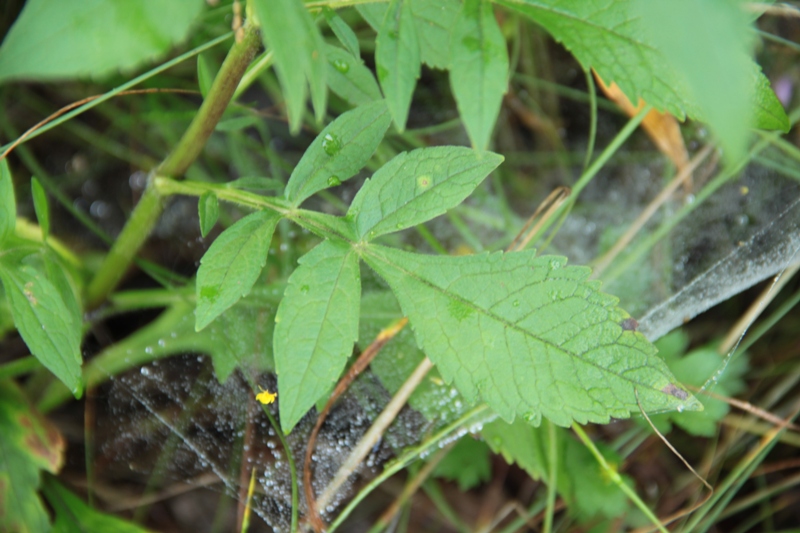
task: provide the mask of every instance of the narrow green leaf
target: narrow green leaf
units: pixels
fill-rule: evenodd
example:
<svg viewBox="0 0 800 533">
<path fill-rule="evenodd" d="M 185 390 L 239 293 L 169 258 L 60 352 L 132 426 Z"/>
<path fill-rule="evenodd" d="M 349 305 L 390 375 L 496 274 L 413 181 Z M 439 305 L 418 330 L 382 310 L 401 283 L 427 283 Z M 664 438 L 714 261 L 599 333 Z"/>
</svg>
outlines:
<svg viewBox="0 0 800 533">
<path fill-rule="evenodd" d="M 321 121 L 326 110 L 327 88 L 326 79 L 328 66 L 325 57 L 324 42 L 319 30 L 301 0 L 254 0 L 250 5 L 254 8 L 262 29 L 262 35 L 265 45 L 273 51 L 276 71 L 283 90 L 291 130 L 293 134 L 299 131 L 305 106 L 307 91 L 307 81 L 310 86 L 312 101 L 317 121 Z"/>
<path fill-rule="evenodd" d="M 504 419 L 511 422 L 518 415 L 537 426 L 543 416 L 564 427 L 575 421 L 605 423 L 612 417 L 622 418 L 639 409 L 635 389 L 645 411 L 699 408 L 700 403 L 679 385 L 643 335 L 623 327 L 627 314 L 616 306 L 618 299 L 598 291 L 599 283 L 587 280 L 590 269 L 565 265 L 565 258 L 550 256 L 536 257 L 534 251 L 454 257 L 421 255 L 373 245 L 361 257 L 388 282 L 410 320 L 419 344 L 447 381 L 453 381 L 468 402 L 479 396 Z"/>
<path fill-rule="evenodd" d="M 388 107 L 396 126 L 400 132 L 404 131 L 414 90 L 421 68 L 418 39 L 413 18 L 408 0 L 392 0 L 383 21 L 377 36 L 375 57 L 377 65 L 378 79 L 385 95 Z"/>
<path fill-rule="evenodd" d="M 437 216 L 458 205 L 503 161 L 503 157 L 493 153 L 479 153 L 464 147 L 444 146 L 419 149 L 398 155 L 380 169 L 365 183 L 352 202 L 347 215 L 354 218 L 359 238 L 372 238 L 416 225 Z"/>
<path fill-rule="evenodd" d="M 644 30 L 668 63 L 683 79 L 691 95 L 702 110 L 704 120 L 708 123 L 723 149 L 723 153 L 728 163 L 737 162 L 745 153 L 753 121 L 754 79 L 750 70 L 752 51 L 752 28 L 742 6 L 737 2 L 722 2 L 715 0 L 672 0 L 668 3 L 637 0 L 632 15 L 638 15 Z"/>
<path fill-rule="evenodd" d="M 63 464 L 64 440 L 56 429 L 30 406 L 25 396 L 13 381 L 0 381 L 0 530 L 11 532 L 30 532 L 49 531 L 48 515 L 38 494 L 41 468 L 56 474 Z"/>
<path fill-rule="evenodd" d="M 14 259 L 14 254 L 4 257 L 0 267 L 0 275 L 12 312 L 16 326 L 31 352 L 46 367 L 61 380 L 76 397 L 80 397 L 83 390 L 83 383 L 81 369 L 82 360 L 80 348 L 81 338 L 81 324 L 75 321 L 70 309 L 63 299 L 59 291 L 42 271 L 30 265 Z"/>
<path fill-rule="evenodd" d="M 169 2 L 153 2 L 146 0 L 128 0 L 124 2 L 105 0 L 64 1 L 60 0 L 29 0 L 0 47 L 0 82 L 19 79 L 48 80 L 89 76 L 102 77 L 121 70 L 128 71 L 167 52 L 171 46 L 187 37 L 191 25 L 203 8 L 203 0 L 177 0 Z"/>
<path fill-rule="evenodd" d="M 8 237 L 14 233 L 16 222 L 16 207 L 13 182 L 9 168 L 7 158 L 0 161 L 0 244 L 2 244 Z"/>
<path fill-rule="evenodd" d="M 388 4 L 380 3 L 372 3 L 368 4 L 358 4 L 354 6 L 365 21 L 377 32 L 379 30 L 387 12 Z"/>
<path fill-rule="evenodd" d="M 57 482 L 54 478 L 49 478 L 45 484 L 43 491 L 50 505 L 55 512 L 55 519 L 51 533 L 104 533 L 108 532 L 123 533 L 146 533 L 150 531 L 134 523 L 92 509 L 77 496 Z"/>
<path fill-rule="evenodd" d="M 450 48 L 451 30 L 461 9 L 461 3 L 457 0 L 438 0 L 434 2 L 427 0 L 410 0 L 414 21 L 419 42 L 421 61 L 433 68 L 445 70 L 450 66 Z"/>
<path fill-rule="evenodd" d="M 330 391 L 341 374 L 352 351 L 358 332 L 360 297 L 360 277 L 358 257 L 349 244 L 326 240 L 300 259 L 298 268 L 292 274 L 277 312 L 273 348 L 278 381 L 281 426 L 287 434 L 323 394 Z"/>
<path fill-rule="evenodd" d="M 348 24 L 332 9 L 327 6 L 323 8 L 323 13 L 329 26 L 336 36 L 338 40 L 342 43 L 349 53 L 356 58 L 360 58 L 360 50 L 358 38 Z"/>
<path fill-rule="evenodd" d="M 373 74 L 364 64 L 346 51 L 331 45 L 326 45 L 326 53 L 329 64 L 328 83 L 333 92 L 354 106 L 364 105 L 382 98 L 380 90 Z"/>
<path fill-rule="evenodd" d="M 682 73 L 675 69 L 648 32 L 642 19 L 635 9 L 636 0 L 603 0 L 592 2 L 581 0 L 497 0 L 497 3 L 526 16 L 542 26 L 567 48 L 585 68 L 594 68 L 606 83 L 615 82 L 631 101 L 636 102 L 640 97 L 660 110 L 666 110 L 682 120 L 686 115 L 697 120 L 709 120 L 706 111 L 694 95 Z M 683 27 L 679 32 L 695 50 L 702 50 L 703 34 L 713 31 L 718 22 L 705 20 L 705 28 L 700 32 L 689 32 Z M 777 123 L 783 125 L 787 120 L 781 107 L 774 101 L 766 107 L 779 117 Z M 750 104 L 759 107 L 757 103 L 772 100 L 764 96 L 763 89 L 756 91 L 755 101 Z M 755 124 L 760 125 L 772 123 L 766 117 L 756 119 Z M 715 44 L 710 50 L 718 50 L 723 54 L 729 53 Z M 767 80 L 751 80 L 758 88 Z M 647 2 L 646 7 L 657 3 Z M 758 67 L 752 65 L 753 72 Z"/>
<path fill-rule="evenodd" d="M 198 85 L 203 98 L 207 96 L 212 84 L 215 75 L 212 70 L 208 53 L 204 53 L 197 56 L 197 71 Z"/>
<path fill-rule="evenodd" d="M 201 260 L 201 265 L 198 270 L 196 286 L 197 307 L 195 328 L 198 332 L 241 298 L 249 293 L 260 274 L 266 262 L 267 254 L 274 230 L 281 217 L 272 211 L 257 211 L 240 220 L 219 235 Z"/>
<path fill-rule="evenodd" d="M 46 193 L 38 179 L 32 176 L 31 183 L 31 189 L 35 212 L 44 238 L 45 240 L 49 236 L 50 228 L 49 208 Z"/>
<path fill-rule="evenodd" d="M 463 122 L 472 142 L 473 147 L 479 150 L 485 150 L 488 145 L 499 111 L 503 95 L 507 89 L 508 67 L 508 57 L 505 40 L 496 22 L 491 3 L 486 0 L 465 0 L 453 30 L 451 44 L 450 84 Z"/>
<path fill-rule="evenodd" d="M 202 237 L 206 237 L 216 223 L 219 215 L 219 208 L 218 199 L 215 193 L 209 191 L 200 196 L 198 203 L 199 224 Z"/>
<path fill-rule="evenodd" d="M 380 143 L 391 121 L 384 102 L 380 101 L 355 108 L 339 116 L 324 129 L 311 144 L 292 173 L 285 189 L 285 197 L 296 205 L 318 191 L 340 184 L 354 175 L 364 166 Z"/>
</svg>

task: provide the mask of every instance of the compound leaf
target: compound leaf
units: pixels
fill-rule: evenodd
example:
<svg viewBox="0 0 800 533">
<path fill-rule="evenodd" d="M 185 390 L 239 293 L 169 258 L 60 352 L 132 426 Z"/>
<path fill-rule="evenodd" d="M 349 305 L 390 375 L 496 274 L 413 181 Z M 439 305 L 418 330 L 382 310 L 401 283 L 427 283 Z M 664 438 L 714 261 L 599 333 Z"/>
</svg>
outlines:
<svg viewBox="0 0 800 533">
<path fill-rule="evenodd" d="M 29 0 L 0 47 L 0 82 L 19 79 L 48 80 L 87 76 L 98 77 L 105 76 L 119 70 L 129 70 L 168 51 L 171 46 L 186 37 L 191 25 L 204 6 L 203 0 L 177 0 L 169 2 L 152 2 L 145 0 L 129 0 L 122 2 L 111 0 L 85 0 L 78 2 L 66 2 L 59 0 Z"/>
<path fill-rule="evenodd" d="M 83 390 L 83 381 L 81 369 L 82 360 L 80 348 L 82 334 L 81 329 L 80 316 L 75 316 L 76 307 L 65 302 L 60 291 L 41 270 L 20 260 L 17 254 L 7 254 L 0 265 L 0 275 L 11 309 L 15 325 L 33 355 L 65 384 L 76 397 L 80 397 Z"/>
<path fill-rule="evenodd" d="M 341 115 L 325 128 L 311 144 L 292 173 L 285 189 L 285 197 L 296 205 L 320 190 L 337 185 L 353 176 L 364 166 L 380 143 L 391 121 L 383 100 L 360 106 Z"/>
<path fill-rule="evenodd" d="M 490 172 L 503 161 L 503 157 L 493 153 L 479 153 L 466 147 L 445 146 L 419 149 L 398 155 L 380 169 L 365 183 L 352 202 L 347 215 L 354 218 L 359 238 L 367 236 L 371 239 L 377 236 L 413 226 L 435 217 L 460 204 Z"/>
<path fill-rule="evenodd" d="M 421 66 L 418 39 L 409 0 L 392 0 L 385 15 L 377 36 L 375 57 L 377 65 L 378 79 L 383 90 L 390 112 L 398 130 L 404 131 L 414 90 Z"/>
<path fill-rule="evenodd" d="M 266 262 L 269 245 L 280 216 L 271 211 L 257 211 L 240 220 L 220 234 L 212 244 L 201 260 L 201 264 L 197 274 L 196 289 L 197 307 L 195 328 L 199 331 L 248 293 L 259 276 Z"/>
<path fill-rule="evenodd" d="M 451 51 L 450 66 L 450 83 L 459 111 L 474 148 L 484 150 L 488 145 L 499 111 L 503 95 L 506 91 L 509 63 L 505 40 L 494 16 L 491 3 L 487 0 L 465 0 L 454 27 L 450 47 Z"/>
<path fill-rule="evenodd" d="M 341 48 L 331 45 L 326 45 L 326 53 L 329 64 L 328 84 L 333 92 L 354 106 L 359 106 L 373 102 L 382 98 L 380 90 L 373 74 L 360 60 Z"/>
<path fill-rule="evenodd" d="M 327 88 L 327 66 L 325 56 L 324 42 L 318 28 L 302 2 L 298 0 L 253 0 L 252 5 L 261 25 L 263 42 L 274 54 L 276 71 L 286 103 L 291 133 L 299 132 L 306 101 L 307 89 L 307 80 L 310 87 L 313 106 L 317 120 L 321 121 L 326 110 Z"/>
<path fill-rule="evenodd" d="M 326 240 L 300 259 L 298 268 L 291 275 L 276 315 L 273 348 L 278 381 L 280 417 L 283 429 L 287 434 L 317 400 L 332 389 L 352 352 L 353 344 L 357 341 L 361 290 L 358 257 L 349 244 Z"/>
<path fill-rule="evenodd" d="M 332 9 L 327 6 L 323 8 L 323 13 L 329 26 L 341 44 L 343 44 L 349 53 L 356 58 L 360 58 L 360 50 L 358 38 L 348 24 Z"/>
<path fill-rule="evenodd" d="M 589 268 L 565 266 L 566 259 L 553 256 L 536 257 L 533 251 L 454 257 L 420 255 L 373 245 L 364 251 L 362 258 L 390 284 L 413 328 L 419 345 L 437 366 L 445 381 L 453 382 L 469 403 L 479 396 L 507 422 L 518 416 L 537 426 L 543 416 L 564 427 L 575 421 L 605 423 L 612 417 L 623 418 L 639 410 L 635 389 L 644 410 L 698 409 L 701 404 L 680 386 L 644 336 L 626 327 L 628 315 L 616 306 L 617 298 L 599 292 L 599 282 L 588 281 Z"/>
</svg>

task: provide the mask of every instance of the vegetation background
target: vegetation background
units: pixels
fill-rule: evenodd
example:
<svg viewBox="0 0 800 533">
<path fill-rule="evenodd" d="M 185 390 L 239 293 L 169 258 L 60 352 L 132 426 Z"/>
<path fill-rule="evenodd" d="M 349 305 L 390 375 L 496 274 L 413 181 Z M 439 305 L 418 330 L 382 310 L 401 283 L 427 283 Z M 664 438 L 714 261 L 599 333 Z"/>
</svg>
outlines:
<svg viewBox="0 0 800 533">
<path fill-rule="evenodd" d="M 247 2 L 11 0 L 2 12 L 0 204 L 0 531 L 334 531 L 792 531 L 798 524 L 797 426 L 798 402 L 796 253 L 798 249 L 797 40 L 799 11 L 793 5 L 715 0 L 690 1 L 410 0 L 384 2 L 253 0 Z M 683 327 L 681 323 L 724 300 L 728 301 Z"/>
</svg>

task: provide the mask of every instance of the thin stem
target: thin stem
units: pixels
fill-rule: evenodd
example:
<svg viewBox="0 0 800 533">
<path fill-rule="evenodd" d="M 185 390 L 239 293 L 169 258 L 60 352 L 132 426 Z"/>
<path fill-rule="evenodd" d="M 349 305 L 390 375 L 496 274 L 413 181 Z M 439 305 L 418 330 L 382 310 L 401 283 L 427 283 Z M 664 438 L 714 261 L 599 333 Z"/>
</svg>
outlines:
<svg viewBox="0 0 800 533">
<path fill-rule="evenodd" d="M 641 499 L 629 485 L 625 483 L 616 469 L 609 465 L 605 458 L 600 452 L 588 436 L 578 424 L 573 424 L 572 429 L 583 443 L 594 456 L 611 481 L 621 489 L 628 497 L 659 530 L 663 533 L 669 533 L 652 511 Z"/>
<path fill-rule="evenodd" d="M 550 533 L 552 530 L 555 508 L 557 487 L 558 461 L 558 441 L 555 427 L 552 422 L 546 421 L 549 448 L 548 453 L 548 460 L 549 466 L 548 470 L 546 508 L 544 516 L 543 533 Z"/>
<path fill-rule="evenodd" d="M 182 175 L 200 153 L 223 113 L 248 65 L 260 44 L 257 29 L 248 24 L 243 40 L 233 45 L 197 114 L 178 144 L 158 169 L 161 174 L 177 177 Z M 153 184 L 152 174 L 145 191 L 122 232 L 107 255 L 87 290 L 87 304 L 89 308 L 98 306 L 117 285 L 157 221 L 163 209 L 160 194 Z"/>
<path fill-rule="evenodd" d="M 590 164 L 594 149 L 596 139 L 597 127 L 597 101 L 596 88 L 592 74 L 592 73 L 589 69 L 585 69 L 584 71 L 587 83 L 589 97 L 590 117 L 590 125 L 589 136 L 583 168 L 585 170 Z"/>
<path fill-rule="evenodd" d="M 42 366 L 38 359 L 32 355 L 30 355 L 5 364 L 0 365 L 0 380 L 12 378 L 29 373 L 42 367 Z"/>
</svg>

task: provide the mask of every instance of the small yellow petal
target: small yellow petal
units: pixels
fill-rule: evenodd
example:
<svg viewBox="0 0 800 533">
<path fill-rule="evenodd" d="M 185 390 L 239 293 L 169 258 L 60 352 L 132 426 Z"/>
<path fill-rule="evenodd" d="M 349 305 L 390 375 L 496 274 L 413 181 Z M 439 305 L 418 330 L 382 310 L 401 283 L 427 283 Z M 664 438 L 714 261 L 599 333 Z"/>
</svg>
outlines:
<svg viewBox="0 0 800 533">
<path fill-rule="evenodd" d="M 273 403 L 277 396 L 277 392 L 272 393 L 267 390 L 261 389 L 260 393 L 256 395 L 256 400 L 263 404 L 267 405 Z"/>
</svg>

